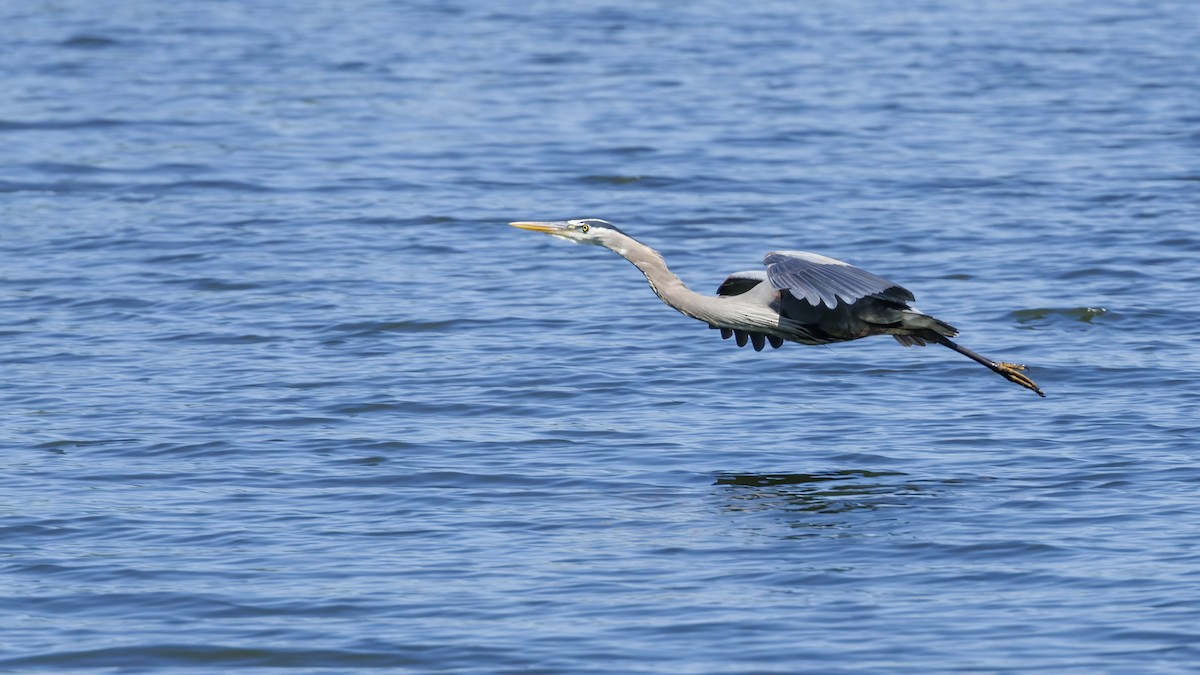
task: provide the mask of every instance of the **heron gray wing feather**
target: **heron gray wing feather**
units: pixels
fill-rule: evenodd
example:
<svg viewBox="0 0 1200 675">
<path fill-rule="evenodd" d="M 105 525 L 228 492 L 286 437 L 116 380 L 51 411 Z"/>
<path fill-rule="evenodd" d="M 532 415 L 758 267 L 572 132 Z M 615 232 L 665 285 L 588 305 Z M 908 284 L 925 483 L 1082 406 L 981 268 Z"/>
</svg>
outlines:
<svg viewBox="0 0 1200 675">
<path fill-rule="evenodd" d="M 906 289 L 884 278 L 838 260 L 816 254 L 798 251 L 773 251 L 764 256 L 767 280 L 776 288 L 789 291 L 794 298 L 801 299 L 815 307 L 823 304 L 832 309 L 841 301 L 850 304 L 866 297 L 873 297 L 902 304 L 914 300 L 913 294 Z"/>
</svg>

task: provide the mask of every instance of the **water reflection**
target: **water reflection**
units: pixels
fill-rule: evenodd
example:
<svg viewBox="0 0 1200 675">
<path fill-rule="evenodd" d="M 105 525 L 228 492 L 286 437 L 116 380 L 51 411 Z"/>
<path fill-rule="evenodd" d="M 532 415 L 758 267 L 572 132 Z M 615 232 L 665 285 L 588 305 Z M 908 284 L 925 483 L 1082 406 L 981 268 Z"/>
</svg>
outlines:
<svg viewBox="0 0 1200 675">
<path fill-rule="evenodd" d="M 907 479 L 907 473 L 850 469 L 815 473 L 775 474 L 717 474 L 714 485 L 728 486 L 726 492 L 731 510 L 744 511 L 779 510 L 833 514 L 903 505 L 907 498 L 925 493 L 926 489 Z"/>
</svg>

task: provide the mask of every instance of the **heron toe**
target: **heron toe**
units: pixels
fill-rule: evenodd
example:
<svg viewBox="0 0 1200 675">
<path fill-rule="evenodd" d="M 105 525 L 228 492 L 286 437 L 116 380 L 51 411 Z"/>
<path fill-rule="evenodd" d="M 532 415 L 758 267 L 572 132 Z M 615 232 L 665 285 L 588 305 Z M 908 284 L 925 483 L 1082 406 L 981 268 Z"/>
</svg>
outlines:
<svg viewBox="0 0 1200 675">
<path fill-rule="evenodd" d="M 1001 362 L 997 364 L 997 372 L 1009 380 L 1033 391 L 1043 398 L 1045 395 L 1036 383 L 1022 373 L 1027 368 L 1023 364 L 1005 363 Z"/>
</svg>

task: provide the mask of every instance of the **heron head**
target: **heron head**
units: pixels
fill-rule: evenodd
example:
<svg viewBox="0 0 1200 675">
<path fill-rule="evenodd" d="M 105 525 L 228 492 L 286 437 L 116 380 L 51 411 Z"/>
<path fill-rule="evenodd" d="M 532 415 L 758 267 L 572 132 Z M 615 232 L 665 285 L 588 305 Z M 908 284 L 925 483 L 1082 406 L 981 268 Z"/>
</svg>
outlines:
<svg viewBox="0 0 1200 675">
<path fill-rule="evenodd" d="M 597 245 L 617 249 L 617 240 L 627 236 L 613 225 L 601 219 L 588 218 L 575 220 L 535 222 L 528 221 L 510 222 L 511 226 L 527 230 L 546 233 L 561 239 L 576 243 Z"/>
</svg>

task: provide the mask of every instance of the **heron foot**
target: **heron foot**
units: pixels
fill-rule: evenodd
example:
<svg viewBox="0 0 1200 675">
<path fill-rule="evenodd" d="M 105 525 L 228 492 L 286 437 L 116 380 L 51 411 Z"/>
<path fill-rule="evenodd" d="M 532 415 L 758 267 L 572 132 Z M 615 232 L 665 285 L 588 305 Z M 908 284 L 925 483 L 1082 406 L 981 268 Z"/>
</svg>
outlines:
<svg viewBox="0 0 1200 675">
<path fill-rule="evenodd" d="M 997 362 L 995 364 L 997 373 L 1009 380 L 1033 391 L 1043 398 L 1045 395 L 1035 382 L 1021 372 L 1026 370 L 1026 365 L 1020 364 Z"/>
</svg>

